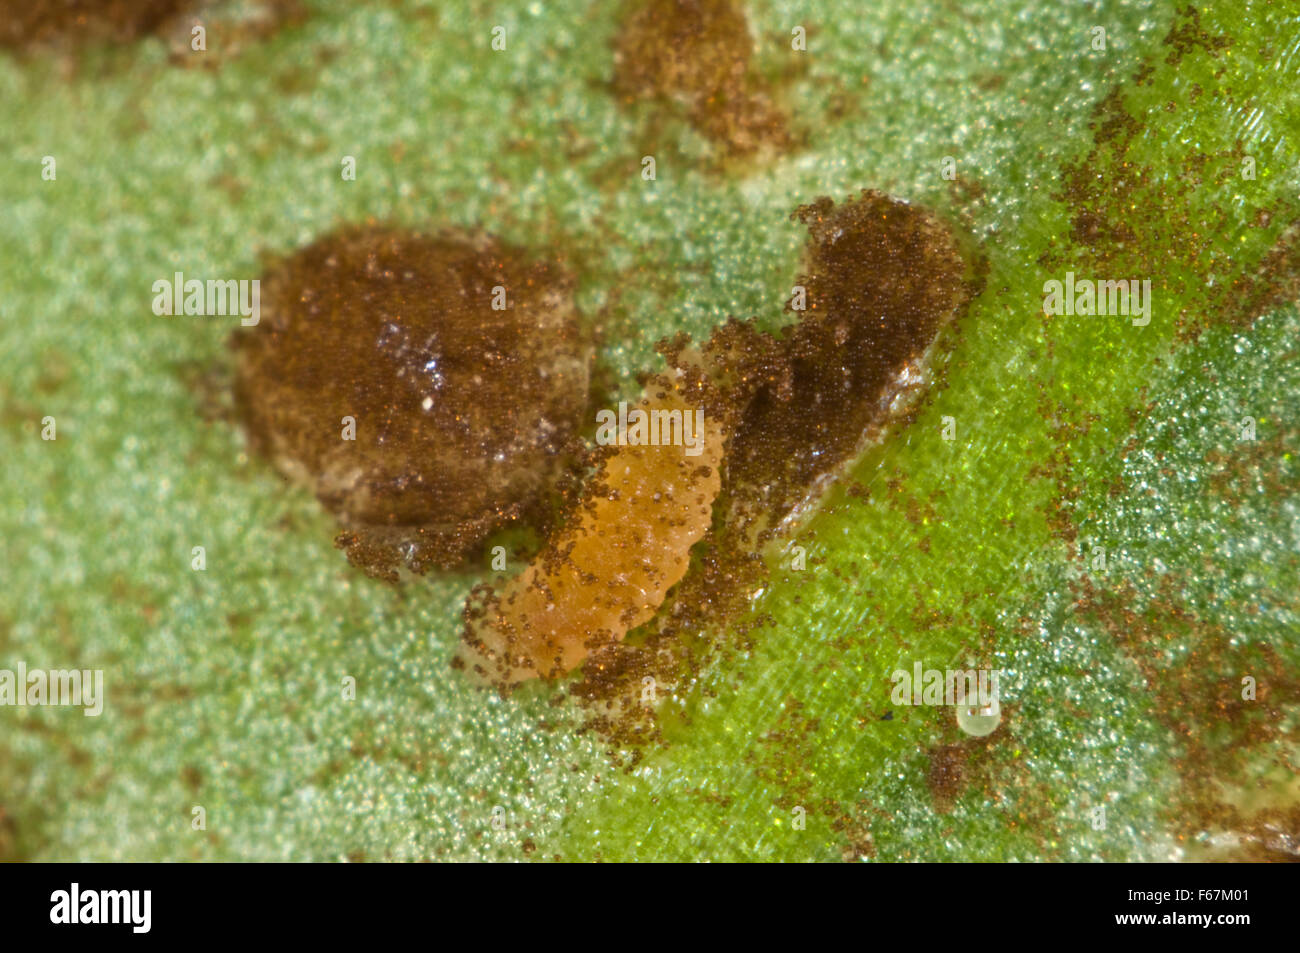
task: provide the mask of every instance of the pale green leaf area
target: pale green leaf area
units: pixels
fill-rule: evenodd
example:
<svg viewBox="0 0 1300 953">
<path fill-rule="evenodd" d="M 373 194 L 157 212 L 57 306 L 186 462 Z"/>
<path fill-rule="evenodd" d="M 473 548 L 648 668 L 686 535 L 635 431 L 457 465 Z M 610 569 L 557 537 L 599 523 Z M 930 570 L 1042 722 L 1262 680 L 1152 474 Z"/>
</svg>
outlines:
<svg viewBox="0 0 1300 953">
<path fill-rule="evenodd" d="M 1181 738 L 1141 653 L 1078 607 L 1084 581 L 1142 612 L 1172 585 L 1195 630 L 1248 649 L 1271 646 L 1289 678 L 1297 674 L 1298 412 L 1295 309 L 1227 326 L 1222 321 L 1300 206 L 1300 9 L 1288 1 L 1200 4 L 1202 42 L 1173 57 L 1165 36 L 1192 21 L 1168 3 L 749 2 L 758 70 L 774 84 L 804 145 L 787 154 L 729 163 L 683 119 L 648 103 L 625 109 L 609 90 L 618 5 L 567 2 L 361 4 L 314 2 L 308 20 L 202 69 L 172 63 L 159 40 L 67 58 L 0 56 L 0 667 L 103 668 L 108 700 L 97 719 L 65 707 L 0 709 L 0 852 L 23 859 L 1106 859 L 1184 857 L 1175 821 L 1189 790 Z M 569 263 L 579 277 L 579 304 L 602 333 L 601 359 L 630 396 L 636 371 L 659 366 L 654 341 L 681 330 L 701 340 L 730 314 L 781 325 L 806 236 L 788 213 L 822 194 L 838 199 L 871 187 L 932 207 L 960 227 L 989 270 L 983 292 L 937 348 L 925 404 L 863 457 L 799 533 L 809 568 L 774 572 L 752 607 L 769 622 L 660 703 L 667 741 L 625 772 L 580 710 L 537 685 L 503 700 L 451 669 L 464 595 L 484 573 L 430 576 L 397 590 L 360 575 L 332 545 L 333 520 L 247 449 L 237 425 L 203 409 L 223 392 L 233 318 L 154 316 L 150 285 L 178 269 L 193 277 L 256 278 L 265 254 L 287 252 L 348 221 L 479 227 Z M 890 674 L 924 666 L 1002 668 L 1003 725 L 986 740 L 964 740 L 950 708 L 893 705 Z M 1043 316 L 1043 283 L 1070 268 L 1085 277 L 1152 279 L 1153 317 L 1143 328 L 1122 317 Z M 1200 686 L 1252 673 L 1213 667 L 1187 634 L 1171 629 L 1160 664 L 1199 666 Z M 1097 249 L 1070 234 L 1086 200 L 1133 238 Z M 1093 111 L 1114 89 L 1135 125 L 1094 149 Z M 935 762 L 959 745 L 969 765 L 949 790 L 936 781 Z M 1251 766 L 1294 757 L 1285 735 L 1244 753 Z M 1092 200 L 1064 194 L 1065 166 L 1094 170 Z M 1228 459 L 1255 466 L 1229 496 L 1214 478 Z M 1294 720 L 1296 699 L 1273 694 L 1268 717 Z M 808 51 L 790 50 L 791 27 L 808 26 Z M 1256 418 L 1256 440 L 1243 451 L 1238 422 Z M 1211 718 L 1205 745 L 1234 744 Z M 507 51 L 489 49 L 493 25 L 507 27 Z M 1178 318 L 1212 326 L 1192 344 Z M 342 156 L 357 157 L 357 181 L 341 180 Z M 957 159 L 958 183 L 940 177 L 942 157 Z M 657 157 L 657 181 L 639 176 L 645 154 Z M 57 180 L 40 178 L 44 155 L 57 157 Z M 40 439 L 44 416 L 57 418 L 57 441 Z M 191 547 L 202 545 L 208 568 L 191 571 Z M 1092 27 L 1106 28 L 1106 50 L 1092 50 Z"/>
</svg>

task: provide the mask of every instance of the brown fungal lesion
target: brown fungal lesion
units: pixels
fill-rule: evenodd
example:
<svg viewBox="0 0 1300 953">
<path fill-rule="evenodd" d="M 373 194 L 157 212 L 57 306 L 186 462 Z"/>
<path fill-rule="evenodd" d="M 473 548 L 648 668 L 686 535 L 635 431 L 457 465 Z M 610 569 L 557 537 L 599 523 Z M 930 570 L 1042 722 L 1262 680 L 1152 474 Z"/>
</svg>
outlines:
<svg viewBox="0 0 1300 953">
<path fill-rule="evenodd" d="M 263 278 L 260 324 L 235 334 L 237 407 L 252 440 L 286 475 L 309 487 L 345 528 L 337 540 L 352 562 L 374 576 L 396 582 L 400 570 L 452 569 L 477 554 L 493 532 L 516 523 L 546 525 L 557 480 L 574 465 L 576 438 L 588 396 L 590 353 L 572 296 L 573 277 L 558 263 L 532 260 L 521 250 L 488 235 L 451 232 L 434 235 L 380 227 L 351 227 L 326 237 L 271 265 Z"/>
<path fill-rule="evenodd" d="M 249 0 L 240 4 L 226 0 L 0 0 L 0 48 L 28 54 L 44 50 L 76 51 L 90 44 L 128 44 L 154 35 L 169 45 L 174 63 L 214 66 L 246 46 L 306 17 L 304 0 Z M 203 54 L 194 49 L 193 29 L 200 24 L 205 30 Z"/>
<path fill-rule="evenodd" d="M 962 744 L 949 744 L 932 747 L 929 752 L 930 759 L 926 779 L 937 813 L 948 813 L 967 784 L 969 753 L 966 746 Z"/>
<path fill-rule="evenodd" d="M 25 50 L 94 41 L 125 43 L 156 33 L 182 13 L 192 4 L 187 0 L 0 0 L 0 49 Z"/>
<path fill-rule="evenodd" d="M 786 115 L 775 101 L 772 89 L 759 76 L 752 65 L 754 42 L 743 6 L 736 0 L 637 0 L 627 5 L 614 50 L 614 91 L 626 102 L 649 100 L 678 107 L 696 128 L 732 155 L 749 155 L 765 147 L 783 149 L 793 145 Z"/>
</svg>

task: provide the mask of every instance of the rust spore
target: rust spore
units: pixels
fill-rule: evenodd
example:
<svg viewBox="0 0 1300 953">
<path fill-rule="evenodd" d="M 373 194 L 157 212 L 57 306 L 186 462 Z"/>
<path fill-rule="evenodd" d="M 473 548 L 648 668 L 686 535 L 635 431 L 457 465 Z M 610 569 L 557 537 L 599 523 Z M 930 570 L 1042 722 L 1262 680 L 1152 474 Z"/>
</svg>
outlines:
<svg viewBox="0 0 1300 953">
<path fill-rule="evenodd" d="M 1232 41 L 1230 37 L 1212 34 L 1201 27 L 1200 12 L 1191 4 L 1177 11 L 1182 20 L 1173 24 L 1162 43 L 1172 48 L 1165 59 L 1166 64 L 1177 67 L 1181 60 L 1198 47 L 1211 57 L 1217 59 L 1221 50 L 1231 47 Z"/>
<path fill-rule="evenodd" d="M 643 0 L 629 5 L 615 46 L 615 90 L 626 102 L 645 99 L 676 103 L 699 130 L 734 155 L 750 154 L 765 146 L 783 148 L 791 145 L 785 114 L 774 104 L 769 91 L 752 70 L 753 41 L 743 8 L 734 0 Z"/>
<path fill-rule="evenodd" d="M 235 334 L 237 407 L 253 441 L 285 474 L 310 487 L 346 529 L 337 540 L 353 562 L 371 574 L 395 582 L 401 569 L 453 568 L 478 551 L 490 533 L 515 522 L 546 518 L 554 483 L 567 467 L 588 394 L 590 354 L 572 301 L 572 279 L 559 264 L 537 261 L 491 236 L 450 232 L 434 235 L 377 227 L 351 227 L 325 237 L 273 264 L 263 278 L 261 322 Z"/>
<path fill-rule="evenodd" d="M 1091 111 L 1092 148 L 1081 158 L 1063 163 L 1054 198 L 1072 210 L 1069 241 L 1040 255 L 1039 263 L 1050 270 L 1081 269 L 1086 260 L 1092 268 L 1139 275 L 1216 274 L 1218 278 L 1204 289 L 1203 305 L 1181 307 L 1173 321 L 1179 341 L 1193 341 L 1213 323 L 1246 326 L 1281 300 L 1290 300 L 1300 278 L 1295 229 L 1281 227 L 1295 218 L 1293 204 L 1282 198 L 1257 209 L 1245 228 L 1265 231 L 1274 246 L 1253 274 L 1242 268 L 1223 273 L 1223 261 L 1245 262 L 1235 251 L 1242 237 L 1236 215 L 1224 215 L 1225 202 L 1205 204 L 1206 190 L 1237 180 L 1246 151 L 1241 141 L 1213 150 L 1196 150 L 1156 167 L 1142 160 L 1139 139 L 1152 133 L 1145 115 L 1132 113 L 1126 103 L 1135 88 L 1151 85 L 1156 66 L 1148 61 L 1136 69 L 1128 83 L 1116 85 Z M 1162 43 L 1171 48 L 1165 62 L 1176 67 L 1187 56 L 1198 59 L 1198 68 L 1220 77 L 1222 52 L 1231 47 L 1231 38 L 1206 32 L 1194 6 L 1181 8 Z M 1230 84 L 1214 83 L 1208 89 L 1191 82 L 1188 102 L 1213 101 L 1227 113 L 1245 107 Z M 1168 291 L 1178 295 L 1182 283 L 1171 281 Z M 1160 239 L 1171 234 L 1181 239 L 1171 243 Z"/>
</svg>

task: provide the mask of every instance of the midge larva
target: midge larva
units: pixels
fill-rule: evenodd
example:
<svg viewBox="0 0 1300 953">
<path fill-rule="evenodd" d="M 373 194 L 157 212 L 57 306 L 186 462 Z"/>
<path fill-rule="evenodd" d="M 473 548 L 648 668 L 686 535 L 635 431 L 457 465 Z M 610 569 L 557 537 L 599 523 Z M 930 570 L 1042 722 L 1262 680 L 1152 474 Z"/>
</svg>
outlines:
<svg viewBox="0 0 1300 953">
<path fill-rule="evenodd" d="M 495 682 L 509 684 L 537 676 L 554 677 L 571 671 L 595 649 L 621 641 L 627 632 L 651 618 L 671 588 L 687 573 L 690 549 L 710 527 L 713 503 L 720 489 L 724 439 L 721 427 L 697 407 L 704 383 L 681 372 L 652 378 L 636 408 L 648 415 L 696 415 L 701 421 L 695 445 L 633 443 L 623 438 L 606 454 L 576 513 L 533 562 L 498 593 L 482 586 L 467 604 L 464 659 L 473 670 Z"/>
</svg>

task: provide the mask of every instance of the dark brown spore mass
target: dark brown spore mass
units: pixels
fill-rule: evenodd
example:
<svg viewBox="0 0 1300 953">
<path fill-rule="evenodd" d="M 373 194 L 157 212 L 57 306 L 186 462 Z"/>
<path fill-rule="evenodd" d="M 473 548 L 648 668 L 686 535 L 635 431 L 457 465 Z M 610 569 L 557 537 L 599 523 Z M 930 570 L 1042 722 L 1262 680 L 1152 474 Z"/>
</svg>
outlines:
<svg viewBox="0 0 1300 953">
<path fill-rule="evenodd" d="M 942 324 L 950 320 L 966 296 L 966 264 L 947 225 L 928 212 L 878 192 L 864 191 L 858 199 L 837 206 L 827 197 L 799 208 L 791 215 L 809 227 L 805 272 L 797 282 L 806 289 L 806 309 L 776 346 L 759 341 L 746 325 L 730 324 L 716 335 L 714 346 L 740 352 L 749 377 L 741 391 L 746 406 L 729 447 L 727 483 L 736 493 L 761 493 L 769 508 L 788 509 L 822 476 L 835 469 L 858 450 L 869 425 L 884 415 L 901 371 L 921 360 Z"/>
<path fill-rule="evenodd" d="M 551 490 L 566 469 L 588 395 L 589 351 L 581 333 L 569 275 L 557 264 L 528 261 L 521 252 L 485 235 L 428 235 L 373 227 L 347 229 L 319 240 L 271 267 L 262 280 L 261 324 L 236 333 L 232 343 L 237 355 L 236 402 L 251 438 L 285 473 L 308 485 L 346 528 L 337 543 L 370 574 L 396 581 L 401 565 L 420 574 L 430 567 L 453 568 L 475 554 L 492 532 L 516 521 L 546 518 Z M 507 309 L 493 309 L 496 288 L 505 288 Z M 344 440 L 345 416 L 355 419 L 355 440 Z"/>
<path fill-rule="evenodd" d="M 191 0 L 0 0 L 0 48 L 23 49 L 63 42 L 78 42 L 96 40 L 127 42 L 155 32 L 180 12 L 193 5 Z"/>
<path fill-rule="evenodd" d="M 743 8 L 734 0 L 641 0 L 628 6 L 615 48 L 615 91 L 625 100 L 649 99 L 677 103 L 699 130 L 733 154 L 752 153 L 764 145 L 783 147 L 790 144 L 785 115 L 773 104 L 769 93 L 750 68 L 754 45 Z"/>
</svg>

